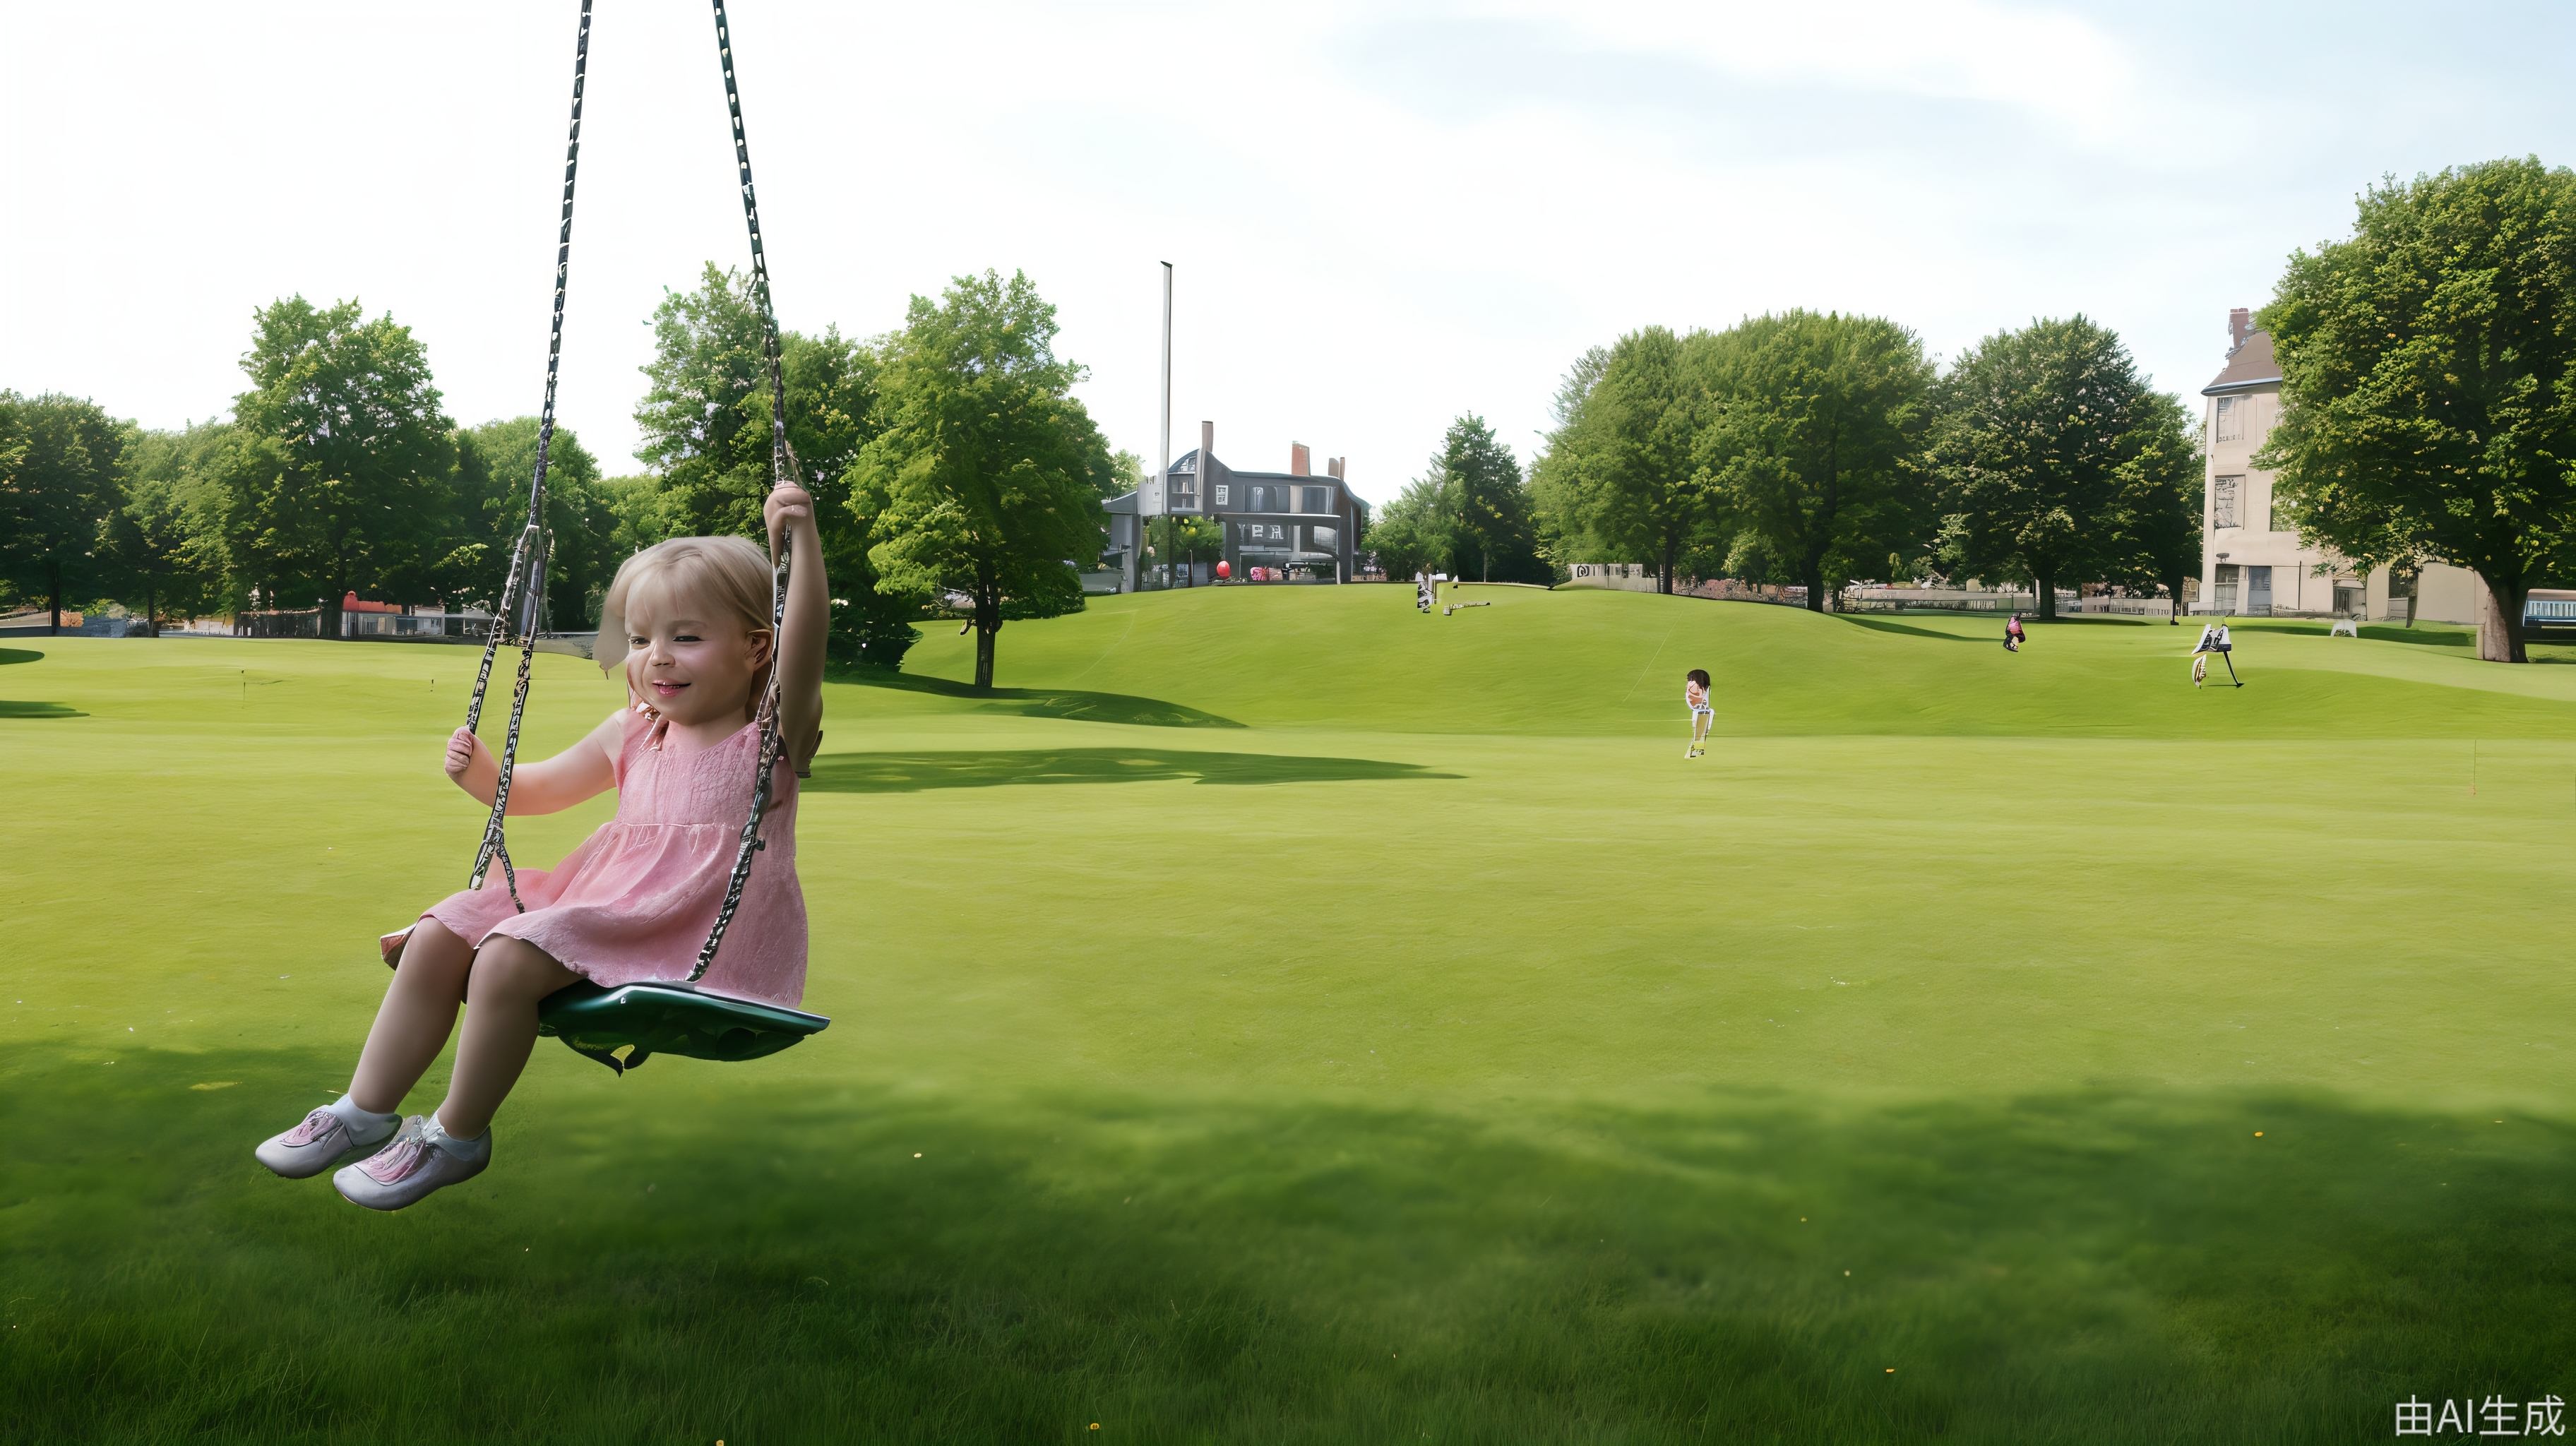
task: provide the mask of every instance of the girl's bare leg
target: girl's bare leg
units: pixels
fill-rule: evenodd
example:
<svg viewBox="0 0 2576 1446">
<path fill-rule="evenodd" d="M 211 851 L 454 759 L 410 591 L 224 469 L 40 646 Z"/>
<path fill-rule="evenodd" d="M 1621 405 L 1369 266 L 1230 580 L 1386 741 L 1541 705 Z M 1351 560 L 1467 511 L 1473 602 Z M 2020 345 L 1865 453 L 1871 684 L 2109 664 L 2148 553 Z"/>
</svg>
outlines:
<svg viewBox="0 0 2576 1446">
<path fill-rule="evenodd" d="M 444 1048 L 465 995 L 474 952 L 454 933 L 433 920 L 423 919 L 410 931 L 390 985 L 366 1041 L 349 1091 L 357 1107 L 378 1114 L 397 1113 L 404 1097 Z"/>
<path fill-rule="evenodd" d="M 474 957 L 467 983 L 467 1013 L 447 1096 L 437 1109 L 439 1123 L 452 1136 L 465 1140 L 482 1136 L 524 1068 L 537 1037 L 538 1005 L 545 997 L 579 978 L 534 945 L 504 935 L 491 938 Z"/>
</svg>

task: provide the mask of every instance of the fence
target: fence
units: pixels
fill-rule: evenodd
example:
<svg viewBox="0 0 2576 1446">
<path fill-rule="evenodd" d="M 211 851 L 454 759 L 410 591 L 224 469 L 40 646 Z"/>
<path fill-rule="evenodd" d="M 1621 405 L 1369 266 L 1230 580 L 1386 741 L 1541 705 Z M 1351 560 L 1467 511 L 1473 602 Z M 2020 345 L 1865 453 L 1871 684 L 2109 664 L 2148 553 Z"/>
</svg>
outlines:
<svg viewBox="0 0 2576 1446">
<path fill-rule="evenodd" d="M 1930 611 L 1968 613 L 2037 612 L 2037 597 L 2030 593 L 1973 592 L 1947 589 L 1871 589 L 1860 589 L 1841 598 L 1842 610 L 1859 612 Z M 2081 600 L 2071 593 L 2059 594 L 2060 611 L 2073 610 Z"/>
<path fill-rule="evenodd" d="M 484 612 L 442 613 L 388 613 L 344 611 L 341 616 L 340 635 L 345 638 L 361 638 L 373 640 L 408 639 L 481 642 L 489 633 L 493 618 Z"/>
<path fill-rule="evenodd" d="M 318 608 L 303 610 L 272 610 L 235 612 L 231 634 L 236 637 L 261 638 L 321 638 L 322 611 Z"/>
</svg>

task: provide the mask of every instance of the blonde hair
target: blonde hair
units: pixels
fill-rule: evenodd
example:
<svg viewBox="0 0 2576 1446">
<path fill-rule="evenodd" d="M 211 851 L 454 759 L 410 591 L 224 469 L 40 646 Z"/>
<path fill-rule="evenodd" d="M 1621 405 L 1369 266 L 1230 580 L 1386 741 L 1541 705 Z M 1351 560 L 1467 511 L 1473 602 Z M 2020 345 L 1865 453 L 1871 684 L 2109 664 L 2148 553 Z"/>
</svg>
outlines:
<svg viewBox="0 0 2576 1446">
<path fill-rule="evenodd" d="M 772 563 L 757 545 L 742 537 L 675 537 L 637 552 L 622 564 L 605 594 L 594 654 L 604 674 L 621 670 L 629 662 L 630 612 L 666 613 L 672 599 L 685 597 L 711 615 L 704 620 L 735 619 L 752 635 L 772 635 Z M 775 636 L 770 637 L 770 661 L 756 671 L 747 710 L 756 710 L 766 690 L 775 658 Z M 641 699 L 629 676 L 630 701 Z"/>
</svg>

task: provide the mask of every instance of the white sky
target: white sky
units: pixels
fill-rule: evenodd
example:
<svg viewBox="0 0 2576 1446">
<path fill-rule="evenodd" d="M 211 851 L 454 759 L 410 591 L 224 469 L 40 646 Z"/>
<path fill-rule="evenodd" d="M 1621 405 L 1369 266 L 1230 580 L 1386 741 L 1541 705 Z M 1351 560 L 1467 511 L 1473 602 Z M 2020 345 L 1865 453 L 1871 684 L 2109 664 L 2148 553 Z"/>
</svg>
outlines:
<svg viewBox="0 0 2576 1446">
<path fill-rule="evenodd" d="M 1559 374 L 1580 349 L 1646 323 L 1707 327 L 1788 305 L 1880 312 L 1914 327 L 1940 355 L 2034 316 L 2084 310 L 2120 330 L 2162 387 L 2193 392 L 2220 366 L 2228 306 L 2261 304 L 2289 251 L 2347 230 L 2354 193 L 2377 178 L 2514 153 L 2576 162 L 2576 91 L 2557 70 L 2576 49 L 2576 5 L 2021 6 L 1965 0 L 1738 5 L 1536 0 L 1450 5 L 871 5 L 739 0 L 730 12 L 782 323 L 874 335 L 959 271 L 1023 268 L 1060 309 L 1062 353 L 1092 368 L 1083 395 L 1114 445 L 1155 455 L 1159 260 L 1179 265 L 1174 451 L 1214 418 L 1220 455 L 1238 467 L 1284 468 L 1291 439 L 1349 458 L 1356 489 L 1381 502 L 1417 471 L 1455 413 L 1477 409 L 1527 457 Z M 423 337 L 452 415 L 470 423 L 538 408 L 575 13 L 573 0 L 236 4 L 0 2 L 0 388 L 71 391 L 157 427 L 226 410 L 254 308 L 292 292 L 389 311 Z M 649 313 L 663 289 L 746 257 L 707 5 L 681 0 L 603 0 L 594 29 L 560 413 L 613 471 L 627 470 Z"/>
</svg>

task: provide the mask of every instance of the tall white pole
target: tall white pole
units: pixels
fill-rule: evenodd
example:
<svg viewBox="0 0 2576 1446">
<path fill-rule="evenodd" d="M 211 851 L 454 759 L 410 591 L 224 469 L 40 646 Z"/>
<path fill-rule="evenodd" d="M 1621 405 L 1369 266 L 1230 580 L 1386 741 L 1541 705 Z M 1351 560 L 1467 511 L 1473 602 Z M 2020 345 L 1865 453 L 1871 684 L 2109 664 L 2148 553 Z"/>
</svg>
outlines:
<svg viewBox="0 0 2576 1446">
<path fill-rule="evenodd" d="M 1160 437 L 1161 441 L 1160 476 L 1167 476 L 1171 463 L 1170 438 L 1172 362 L 1173 264 L 1166 261 L 1161 263 L 1163 270 L 1163 338 Z"/>
<path fill-rule="evenodd" d="M 1172 329 L 1174 268 L 1171 262 L 1165 261 L 1161 263 L 1163 271 L 1163 333 L 1160 444 L 1160 463 L 1155 490 L 1163 511 L 1169 513 L 1169 473 L 1172 461 L 1170 450 L 1171 427 Z M 1202 459 L 1199 470 L 1204 473 L 1206 465 Z"/>
</svg>

